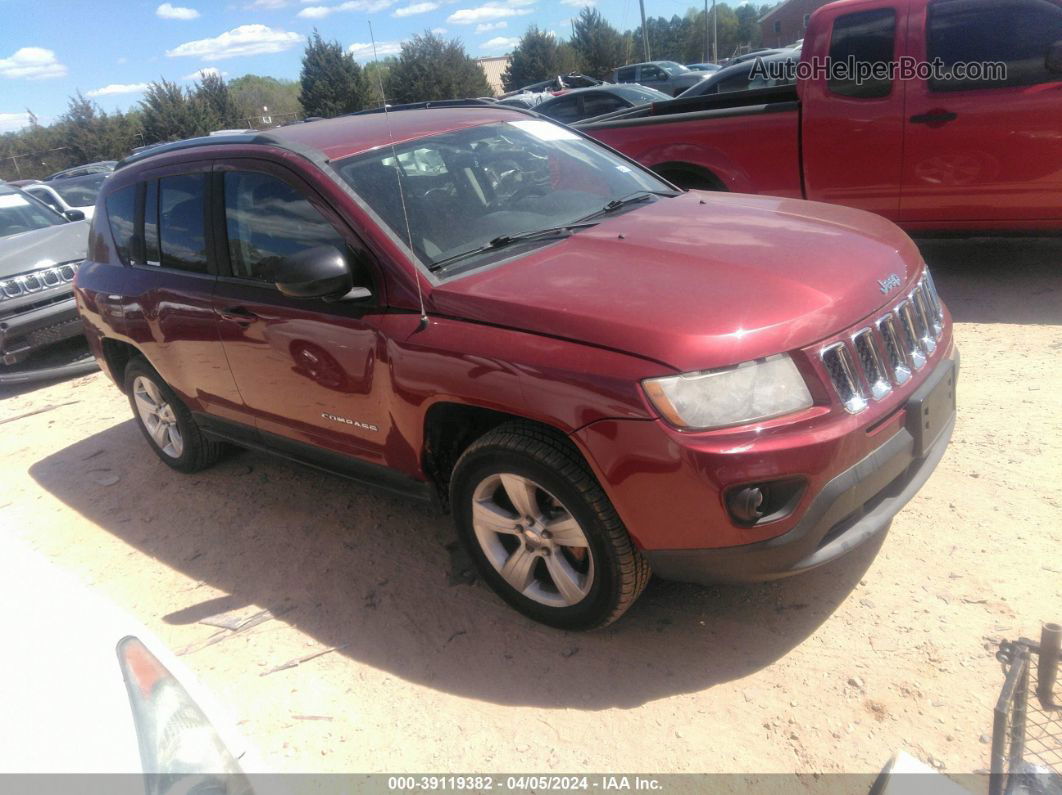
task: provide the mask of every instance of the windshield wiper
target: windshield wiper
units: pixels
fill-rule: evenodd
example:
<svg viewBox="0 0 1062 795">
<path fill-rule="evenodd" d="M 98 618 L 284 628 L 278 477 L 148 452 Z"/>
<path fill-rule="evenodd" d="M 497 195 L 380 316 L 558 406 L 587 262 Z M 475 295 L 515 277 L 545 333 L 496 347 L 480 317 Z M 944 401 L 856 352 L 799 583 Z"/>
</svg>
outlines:
<svg viewBox="0 0 1062 795">
<path fill-rule="evenodd" d="M 478 247 L 446 257 L 433 263 L 429 268 L 432 272 L 436 272 L 455 262 L 487 251 L 499 249 L 520 242 L 570 234 L 573 230 L 594 226 L 596 222 L 581 219 L 575 222 L 547 228 L 502 235 L 494 238 L 487 243 Z"/>
<path fill-rule="evenodd" d="M 670 192 L 645 190 L 636 192 L 620 198 L 616 199 L 610 201 L 600 209 L 580 219 L 580 221 L 585 221 L 599 217 L 613 212 L 631 204 L 647 201 L 655 196 L 672 197 L 678 195 Z"/>
</svg>

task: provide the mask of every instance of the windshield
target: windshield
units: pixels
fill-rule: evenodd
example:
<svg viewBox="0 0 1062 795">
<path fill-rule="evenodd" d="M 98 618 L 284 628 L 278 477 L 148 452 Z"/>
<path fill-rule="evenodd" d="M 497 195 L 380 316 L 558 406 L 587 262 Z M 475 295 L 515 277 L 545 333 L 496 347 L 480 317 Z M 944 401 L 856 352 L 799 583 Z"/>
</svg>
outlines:
<svg viewBox="0 0 1062 795">
<path fill-rule="evenodd" d="M 50 182 L 49 187 L 56 191 L 68 205 L 75 207 L 85 207 L 94 205 L 98 194 L 104 181 L 110 173 L 97 173 L 88 176 L 62 179 Z"/>
<path fill-rule="evenodd" d="M 668 61 L 663 61 L 658 63 L 664 70 L 673 75 L 684 73 L 690 71 L 687 67 L 676 62 Z"/>
<path fill-rule="evenodd" d="M 5 192 L 0 192 L 0 238 L 64 223 L 65 219 L 22 194 L 18 192 Z"/>
<path fill-rule="evenodd" d="M 488 124 L 432 136 L 397 146 L 397 164 L 400 168 L 402 195 L 398 192 L 399 172 L 390 146 L 338 162 L 339 174 L 402 241 L 408 242 L 403 213 L 403 199 L 409 222 L 412 249 L 428 267 L 503 239 L 529 232 L 565 226 L 600 212 L 608 203 L 640 194 L 660 192 L 673 195 L 672 189 L 653 175 L 563 127 L 544 120 L 530 119 Z"/>
</svg>

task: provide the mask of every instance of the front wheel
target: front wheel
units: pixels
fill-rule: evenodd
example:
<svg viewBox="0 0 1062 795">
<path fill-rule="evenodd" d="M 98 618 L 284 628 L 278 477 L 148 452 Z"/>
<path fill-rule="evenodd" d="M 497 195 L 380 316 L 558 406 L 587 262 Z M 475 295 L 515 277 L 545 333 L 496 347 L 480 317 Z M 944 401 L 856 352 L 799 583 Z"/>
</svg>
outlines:
<svg viewBox="0 0 1062 795">
<path fill-rule="evenodd" d="M 497 427 L 472 444 L 458 460 L 451 482 L 451 501 L 458 533 L 473 557 L 482 576 L 505 601 L 527 616 L 556 628 L 579 630 L 602 627 L 616 620 L 632 605 L 648 582 L 650 571 L 644 556 L 636 549 L 606 495 L 575 449 L 566 440 L 529 423 L 516 422 Z"/>
</svg>

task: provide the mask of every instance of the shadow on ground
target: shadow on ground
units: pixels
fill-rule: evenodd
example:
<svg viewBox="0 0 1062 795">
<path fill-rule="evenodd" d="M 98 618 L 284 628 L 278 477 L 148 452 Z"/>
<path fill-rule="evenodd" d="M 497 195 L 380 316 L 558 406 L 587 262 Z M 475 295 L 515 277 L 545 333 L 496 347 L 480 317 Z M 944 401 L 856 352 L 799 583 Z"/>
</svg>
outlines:
<svg viewBox="0 0 1062 795">
<path fill-rule="evenodd" d="M 175 593 L 167 621 L 180 624 L 250 604 L 274 608 L 295 607 L 280 618 L 326 646 L 345 646 L 341 653 L 399 677 L 452 693 L 498 703 L 589 709 L 634 705 L 741 677 L 776 661 L 809 636 L 850 593 L 877 552 L 875 544 L 821 570 L 783 582 L 746 587 L 707 588 L 654 582 L 628 615 L 612 627 L 595 633 L 566 633 L 542 627 L 511 611 L 480 582 L 470 586 L 462 575 L 467 559 L 447 548 L 453 538 L 449 517 L 346 481 L 258 453 L 235 452 L 211 470 L 187 477 L 170 470 L 149 452 L 132 419 L 75 444 L 35 464 L 29 472 L 43 487 L 92 521 L 146 554 L 229 595 Z M 106 467 L 122 478 L 119 484 L 106 489 L 85 472 Z M 203 626 L 203 638 L 215 629 Z"/>
<path fill-rule="evenodd" d="M 1062 324 L 1062 237 L 1052 238 L 980 238 L 949 240 L 918 240 L 918 245 L 932 272 L 940 293 L 951 311 L 956 322 L 1034 324 Z"/>
</svg>

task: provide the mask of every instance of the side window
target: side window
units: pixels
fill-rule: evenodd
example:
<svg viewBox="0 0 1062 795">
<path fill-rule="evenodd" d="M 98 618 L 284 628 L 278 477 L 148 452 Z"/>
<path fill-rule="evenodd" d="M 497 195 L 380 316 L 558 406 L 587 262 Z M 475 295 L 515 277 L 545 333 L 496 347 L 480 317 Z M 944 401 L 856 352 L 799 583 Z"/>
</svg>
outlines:
<svg viewBox="0 0 1062 795">
<path fill-rule="evenodd" d="M 159 247 L 159 205 L 158 201 L 159 185 L 157 179 L 146 182 L 144 198 L 144 228 L 145 264 L 158 267 L 161 263 Z"/>
<path fill-rule="evenodd" d="M 561 122 L 569 122 L 579 118 L 579 100 L 577 96 L 558 100 L 551 108 L 547 110 L 547 115 Z"/>
<path fill-rule="evenodd" d="M 1047 69 L 1048 47 L 1062 40 L 1062 7 L 1048 0 L 938 0 L 930 4 L 927 25 L 927 54 L 930 62 L 940 58 L 945 72 L 944 76 L 930 78 L 929 85 L 932 91 L 952 91 L 1019 86 L 1062 80 L 1062 74 Z M 965 75 L 954 68 L 959 63 L 1000 63 L 1005 65 L 1005 74 Z"/>
<path fill-rule="evenodd" d="M 644 80 L 665 81 L 669 78 L 666 73 L 658 67 L 654 65 L 642 66 L 642 73 L 641 78 Z"/>
<path fill-rule="evenodd" d="M 297 191 L 282 181 L 267 174 L 252 172 L 227 172 L 224 176 L 225 208 L 229 256 L 234 276 L 270 282 L 274 282 L 274 270 L 280 260 L 306 249 L 321 246 L 332 246 L 342 251 L 346 249 L 346 242 L 330 223 Z"/>
<path fill-rule="evenodd" d="M 158 182 L 159 230 L 161 255 L 160 260 L 163 267 L 200 273 L 206 273 L 208 269 L 204 215 L 206 175 L 202 173 L 161 177 Z"/>
<path fill-rule="evenodd" d="M 893 61 L 896 24 L 896 15 L 894 9 L 879 9 L 839 16 L 834 20 L 829 53 L 831 64 L 845 63 L 858 70 L 861 64 L 867 64 L 876 69 L 886 69 L 886 65 Z M 862 99 L 880 98 L 890 95 L 892 84 L 887 73 L 859 81 L 850 70 L 843 80 L 838 76 L 831 76 L 828 84 L 830 92 L 844 96 Z"/>
<path fill-rule="evenodd" d="M 106 210 L 109 224 L 119 257 L 124 264 L 128 264 L 134 258 L 135 212 L 137 185 L 133 184 L 112 193 L 106 199 Z"/>
<path fill-rule="evenodd" d="M 616 74 L 616 80 L 620 83 L 630 83 L 635 82 L 635 77 L 636 71 L 634 67 L 627 67 L 618 70 Z"/>
<path fill-rule="evenodd" d="M 583 96 L 584 108 L 583 115 L 586 117 L 592 117 L 604 114 L 627 106 L 627 103 L 616 97 L 606 94 L 592 94 Z"/>
<path fill-rule="evenodd" d="M 52 193 L 45 189 L 34 189 L 31 187 L 26 190 L 36 198 L 42 201 L 56 211 L 61 213 L 63 212 L 59 203 Z"/>
</svg>

